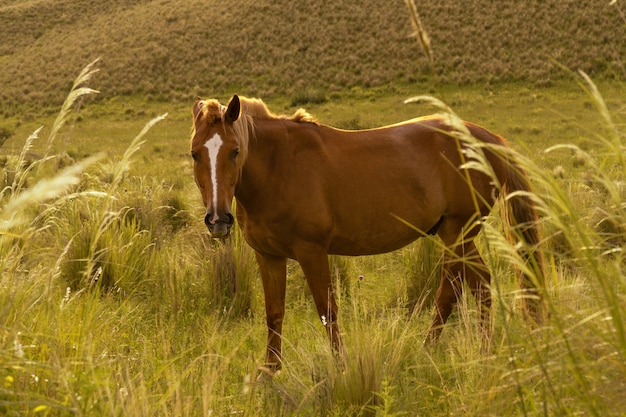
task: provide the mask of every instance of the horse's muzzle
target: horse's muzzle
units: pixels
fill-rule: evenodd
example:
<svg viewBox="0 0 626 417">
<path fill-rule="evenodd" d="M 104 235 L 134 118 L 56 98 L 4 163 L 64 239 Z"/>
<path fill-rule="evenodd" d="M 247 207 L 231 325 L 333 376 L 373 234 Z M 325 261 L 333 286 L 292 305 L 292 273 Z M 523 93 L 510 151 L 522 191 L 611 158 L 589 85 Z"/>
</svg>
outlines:
<svg viewBox="0 0 626 417">
<path fill-rule="evenodd" d="M 207 213 L 205 217 L 204 221 L 209 231 L 212 238 L 226 238 L 230 233 L 231 228 L 234 223 L 234 218 L 231 213 L 227 213 L 216 215 L 213 213 Z"/>
</svg>

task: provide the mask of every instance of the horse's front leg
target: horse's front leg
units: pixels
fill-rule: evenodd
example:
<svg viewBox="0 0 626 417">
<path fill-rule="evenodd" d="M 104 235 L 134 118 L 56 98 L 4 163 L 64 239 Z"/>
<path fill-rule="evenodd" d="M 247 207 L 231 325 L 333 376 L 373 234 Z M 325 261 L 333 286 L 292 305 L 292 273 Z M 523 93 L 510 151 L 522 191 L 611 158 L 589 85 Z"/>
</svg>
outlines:
<svg viewBox="0 0 626 417">
<path fill-rule="evenodd" d="M 272 256 L 256 252 L 256 256 L 260 269 L 263 284 L 268 332 L 268 337 L 266 357 L 266 365 L 272 372 L 281 368 L 282 364 L 282 357 L 281 346 L 282 328 L 285 310 L 286 276 L 286 258 Z"/>
<path fill-rule="evenodd" d="M 308 285 L 313 296 L 319 318 L 326 330 L 333 349 L 340 357 L 344 356 L 344 348 L 341 339 L 337 322 L 338 310 L 333 290 L 329 267 L 328 255 L 324 252 L 313 250 L 305 250 L 298 254 L 297 260 L 301 266 L 306 278 Z"/>
</svg>

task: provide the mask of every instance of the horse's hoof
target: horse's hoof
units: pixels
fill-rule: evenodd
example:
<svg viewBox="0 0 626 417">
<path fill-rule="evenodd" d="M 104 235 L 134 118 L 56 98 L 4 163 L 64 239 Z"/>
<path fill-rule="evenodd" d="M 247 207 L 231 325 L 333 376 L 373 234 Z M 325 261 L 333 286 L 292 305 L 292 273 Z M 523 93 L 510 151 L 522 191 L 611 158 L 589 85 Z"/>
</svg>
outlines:
<svg viewBox="0 0 626 417">
<path fill-rule="evenodd" d="M 260 372 L 257 377 L 257 381 L 267 378 L 273 379 L 275 377 L 280 373 L 280 365 L 272 363 L 265 364 L 261 365 L 256 369 Z"/>
</svg>

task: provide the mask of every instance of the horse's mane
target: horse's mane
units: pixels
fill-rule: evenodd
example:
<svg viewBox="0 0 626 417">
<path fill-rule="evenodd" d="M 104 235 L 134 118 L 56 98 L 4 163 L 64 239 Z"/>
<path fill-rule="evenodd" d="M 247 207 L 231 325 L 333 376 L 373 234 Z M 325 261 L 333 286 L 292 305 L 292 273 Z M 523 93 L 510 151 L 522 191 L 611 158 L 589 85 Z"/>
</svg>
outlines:
<svg viewBox="0 0 626 417">
<path fill-rule="evenodd" d="M 250 98 L 239 96 L 241 107 L 241 116 L 233 123 L 233 128 L 240 141 L 239 145 L 240 149 L 241 161 L 245 161 L 247 155 L 249 142 L 251 138 L 256 138 L 255 119 L 274 120 L 288 120 L 300 123 L 308 123 L 319 124 L 317 120 L 305 110 L 300 107 L 292 116 L 278 116 L 272 113 L 261 99 L 255 98 Z M 227 108 L 214 99 L 210 99 L 201 101 L 201 111 L 198 116 L 206 123 L 213 124 L 224 120 L 224 115 Z"/>
<path fill-rule="evenodd" d="M 297 122 L 305 122 L 318 124 L 317 120 L 303 108 L 298 109 L 292 116 L 283 116 L 285 115 L 278 116 L 272 113 L 261 99 L 255 98 L 240 97 L 240 100 L 242 108 L 242 113 L 250 116 L 254 118 L 269 119 L 278 119 L 289 120 Z"/>
<path fill-rule="evenodd" d="M 248 116 L 253 118 L 266 119 L 270 119 L 289 120 L 297 122 L 304 122 L 318 124 L 318 120 L 303 108 L 298 109 L 293 115 L 289 116 L 282 115 L 278 116 L 271 112 L 263 101 L 257 98 L 240 97 L 241 109 L 242 116 Z M 212 124 L 222 119 L 226 108 L 214 99 L 202 101 L 202 119 L 207 123 Z"/>
</svg>

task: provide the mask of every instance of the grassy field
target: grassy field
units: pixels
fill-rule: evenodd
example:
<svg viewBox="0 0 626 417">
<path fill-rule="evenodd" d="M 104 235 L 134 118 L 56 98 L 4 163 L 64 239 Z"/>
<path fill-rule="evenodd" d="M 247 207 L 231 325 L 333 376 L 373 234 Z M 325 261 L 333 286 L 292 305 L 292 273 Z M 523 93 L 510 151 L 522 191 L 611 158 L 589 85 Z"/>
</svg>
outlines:
<svg viewBox="0 0 626 417">
<path fill-rule="evenodd" d="M 623 415 L 626 408 L 626 261 L 626 162 L 624 150 L 626 111 L 623 60 L 626 42 L 622 1 L 535 1 L 501 6 L 496 2 L 420 2 L 419 11 L 432 41 L 435 74 L 410 33 L 411 27 L 403 2 L 299 2 L 259 0 L 238 2 L 143 0 L 130 1 L 0 0 L 0 289 L 0 416 L 17 416 L 533 416 Z M 266 337 L 262 289 L 253 254 L 238 232 L 225 242 L 209 240 L 202 219 L 204 211 L 193 178 L 189 154 L 190 106 L 196 93 L 226 101 L 232 93 L 261 96 L 275 113 L 289 113 L 302 104 L 325 124 L 351 129 L 379 126 L 441 110 L 424 104 L 402 104 L 406 98 L 429 93 L 445 101 L 459 116 L 506 136 L 531 177 L 540 209 L 548 276 L 545 292 L 551 320 L 537 329 L 522 319 L 514 267 L 523 265 L 500 220 L 500 208 L 487 220 L 478 245 L 494 277 L 493 339 L 489 345 L 482 340 L 475 301 L 464 294 L 439 344 L 427 350 L 421 346 L 429 324 L 442 251 L 436 239 L 423 240 L 391 254 L 359 258 L 330 258 L 340 305 L 339 321 L 348 355 L 340 365 L 330 350 L 299 266 L 289 264 L 283 371 L 271 379 L 259 373 Z M 598 83 L 561 69 L 557 65 L 588 71 Z M 70 82 L 85 64 L 99 57 L 100 61 Z"/>
<path fill-rule="evenodd" d="M 249 416 L 382 415 L 620 415 L 626 407 L 626 320 L 623 243 L 626 224 L 623 151 L 624 89 L 618 83 L 600 82 L 603 101 L 579 87 L 592 88 L 580 77 L 544 89 L 511 83 L 490 90 L 483 87 L 440 88 L 438 93 L 458 114 L 504 134 L 523 157 L 540 198 L 549 275 L 547 290 L 551 320 L 545 327 L 533 329 L 520 317 L 512 264 L 518 263 L 495 215 L 481 238 L 481 249 L 494 275 L 494 339 L 489 347 L 481 340 L 475 303 L 464 296 L 440 343 L 429 350 L 420 346 L 431 315 L 431 296 L 441 253 L 435 240 L 420 242 L 394 253 L 377 257 L 331 259 L 340 295 L 340 320 L 349 354 L 346 363 L 337 367 L 298 266 L 290 265 L 283 371 L 273 379 L 257 378 L 266 338 L 261 287 L 253 256 L 238 233 L 225 243 L 208 240 L 202 221 L 202 207 L 192 177 L 188 146 L 190 123 L 189 104 L 161 104 L 138 96 L 95 103 L 86 98 L 75 113 L 76 101 L 56 115 L 38 115 L 16 124 L 17 134 L 3 144 L 3 209 L 0 215 L 0 409 L 2 415 Z M 348 128 L 361 128 L 390 123 L 436 110 L 431 107 L 401 104 L 404 99 L 420 93 L 411 84 L 345 91 L 307 108 L 325 123 Z M 294 110 L 289 96 L 267 100 L 276 113 Z M 577 146 L 545 152 L 554 145 L 569 143 Z M 43 123 L 37 139 L 27 137 Z"/>
<path fill-rule="evenodd" d="M 554 62 L 573 69 L 583 69 L 595 78 L 625 79 L 626 71 L 623 61 L 626 50 L 626 27 L 623 23 L 623 2 L 558 0 L 511 2 L 504 7 L 494 1 L 448 2 L 421 0 L 417 6 L 432 43 L 435 74 L 411 34 L 412 30 L 404 2 L 375 0 L 294 2 L 287 0 L 239 0 L 236 6 L 216 0 L 108 0 L 95 3 L 85 0 L 1 0 L 0 6 L 0 115 L 24 114 L 26 108 L 59 106 L 67 93 L 70 81 L 86 63 L 101 57 L 101 72 L 92 85 L 106 98 L 141 94 L 154 100 L 187 102 L 197 95 L 211 95 L 237 92 L 247 95 L 294 97 L 318 96 L 353 87 L 367 88 L 405 82 L 420 83 L 430 86 L 435 82 L 490 85 L 519 80 L 531 85 L 548 85 L 564 76 Z"/>
</svg>

